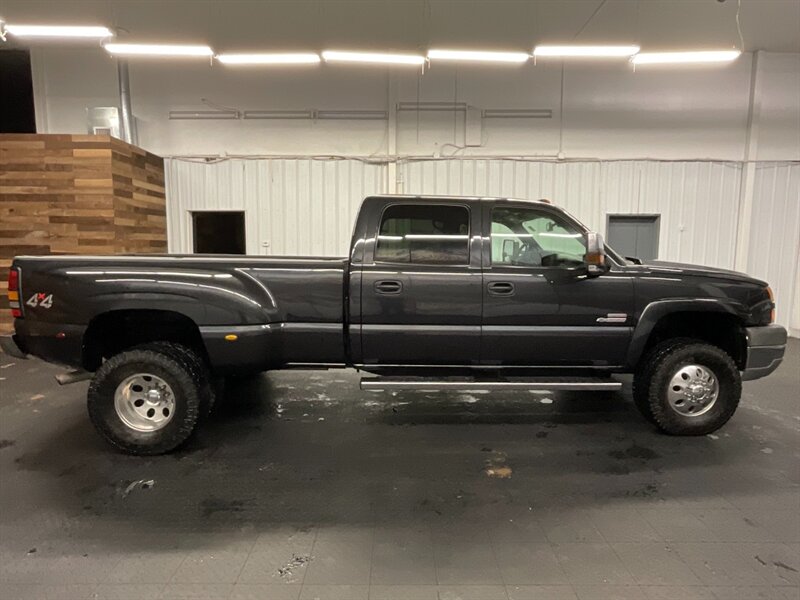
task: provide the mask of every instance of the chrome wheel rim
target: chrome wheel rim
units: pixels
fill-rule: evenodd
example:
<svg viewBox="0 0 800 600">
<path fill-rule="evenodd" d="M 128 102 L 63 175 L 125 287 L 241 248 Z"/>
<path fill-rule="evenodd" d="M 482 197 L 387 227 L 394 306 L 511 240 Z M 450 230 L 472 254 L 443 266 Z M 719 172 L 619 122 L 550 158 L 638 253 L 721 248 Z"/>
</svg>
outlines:
<svg viewBox="0 0 800 600">
<path fill-rule="evenodd" d="M 696 417 L 707 413 L 715 404 L 719 395 L 719 384 L 717 378 L 711 369 L 703 365 L 691 364 L 680 367 L 675 373 L 668 384 L 667 397 L 670 407 L 679 414 L 686 417 Z"/>
<path fill-rule="evenodd" d="M 150 432 L 157 431 L 165 427 L 173 418 L 175 406 L 175 396 L 171 387 L 164 379 L 149 373 L 138 373 L 124 379 L 118 386 L 115 392 L 114 400 L 116 413 L 120 419 L 127 427 L 140 432 Z"/>
</svg>

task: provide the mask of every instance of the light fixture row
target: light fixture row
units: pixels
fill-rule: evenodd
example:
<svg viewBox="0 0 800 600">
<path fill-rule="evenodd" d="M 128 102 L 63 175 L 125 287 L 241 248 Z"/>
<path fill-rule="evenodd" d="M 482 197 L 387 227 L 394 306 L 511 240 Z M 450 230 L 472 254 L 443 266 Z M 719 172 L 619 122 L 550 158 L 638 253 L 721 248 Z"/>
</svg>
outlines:
<svg viewBox="0 0 800 600">
<path fill-rule="evenodd" d="M 447 61 L 505 63 L 524 63 L 530 59 L 549 58 L 572 59 L 621 58 L 629 59 L 634 65 L 727 62 L 734 60 L 742 53 L 738 50 L 721 50 L 658 52 L 641 52 L 638 45 L 540 45 L 535 47 L 532 54 L 521 52 L 433 49 L 428 51 L 427 56 L 404 54 L 327 50 L 320 53 L 290 53 L 216 54 L 210 47 L 202 45 L 146 44 L 109 42 L 102 45 L 110 54 L 118 56 L 181 57 L 213 57 L 225 65 L 257 65 L 312 64 L 322 61 L 414 66 L 421 66 L 427 61 Z M 73 26 L 19 25 L 5 24 L 4 31 L 16 37 L 51 38 L 83 38 L 104 40 L 113 37 L 112 31 L 105 27 L 95 26 Z"/>
</svg>

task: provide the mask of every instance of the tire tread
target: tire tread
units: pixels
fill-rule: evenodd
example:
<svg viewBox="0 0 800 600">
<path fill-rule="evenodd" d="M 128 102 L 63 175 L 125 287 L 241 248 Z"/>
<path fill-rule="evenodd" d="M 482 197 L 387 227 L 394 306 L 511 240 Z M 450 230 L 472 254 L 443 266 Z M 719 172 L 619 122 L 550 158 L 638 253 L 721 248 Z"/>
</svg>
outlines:
<svg viewBox="0 0 800 600">
<path fill-rule="evenodd" d="M 650 405 L 649 396 L 650 388 L 649 383 L 652 379 L 653 372 L 663 359 L 677 347 L 698 342 L 694 338 L 678 337 L 665 340 L 657 344 L 646 353 L 640 361 L 637 369 L 634 374 L 633 383 L 633 397 L 635 405 L 646 420 L 653 424 L 657 424 Z"/>
<path fill-rule="evenodd" d="M 170 356 L 182 364 L 186 369 L 191 371 L 192 375 L 199 384 L 201 395 L 200 418 L 204 420 L 209 417 L 213 409 L 217 395 L 213 386 L 210 372 L 204 360 L 193 350 L 187 346 L 178 343 L 165 341 L 158 341 L 136 346 L 137 349 L 157 351 Z"/>
</svg>

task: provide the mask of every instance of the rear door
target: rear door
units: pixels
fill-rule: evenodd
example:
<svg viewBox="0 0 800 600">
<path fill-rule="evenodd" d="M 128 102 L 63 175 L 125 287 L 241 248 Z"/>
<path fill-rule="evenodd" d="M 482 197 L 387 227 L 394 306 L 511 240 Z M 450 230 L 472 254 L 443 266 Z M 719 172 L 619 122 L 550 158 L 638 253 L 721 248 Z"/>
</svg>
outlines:
<svg viewBox="0 0 800 600">
<path fill-rule="evenodd" d="M 360 267 L 361 286 L 360 321 L 362 363 L 367 364 L 400 365 L 466 365 L 479 363 L 481 327 L 481 216 L 478 203 L 410 199 L 387 202 L 370 225 L 370 239 L 364 250 L 364 262 Z"/>
<path fill-rule="evenodd" d="M 630 317 L 633 302 L 632 281 L 623 273 L 611 272 L 596 278 L 586 278 L 583 260 L 586 249 L 583 230 L 562 212 L 552 207 L 529 203 L 498 202 L 485 204 L 484 220 L 489 226 L 489 236 L 484 240 L 483 317 L 482 357 L 484 364 L 510 366 L 562 366 L 609 367 L 623 364 L 630 336 Z"/>
</svg>

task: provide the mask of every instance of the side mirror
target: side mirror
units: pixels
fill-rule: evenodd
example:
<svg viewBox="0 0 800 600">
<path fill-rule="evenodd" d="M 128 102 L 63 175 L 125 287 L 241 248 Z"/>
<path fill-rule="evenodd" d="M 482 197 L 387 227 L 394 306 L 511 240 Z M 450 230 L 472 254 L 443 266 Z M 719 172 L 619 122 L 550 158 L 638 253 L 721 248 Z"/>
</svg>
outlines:
<svg viewBox="0 0 800 600">
<path fill-rule="evenodd" d="M 586 243 L 586 252 L 584 259 L 587 269 L 587 275 L 590 277 L 597 277 L 608 271 L 605 254 L 603 237 L 598 233 L 590 232 L 585 235 Z"/>
</svg>

